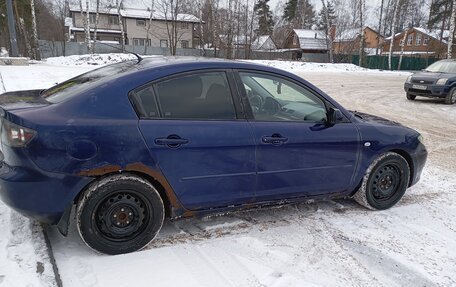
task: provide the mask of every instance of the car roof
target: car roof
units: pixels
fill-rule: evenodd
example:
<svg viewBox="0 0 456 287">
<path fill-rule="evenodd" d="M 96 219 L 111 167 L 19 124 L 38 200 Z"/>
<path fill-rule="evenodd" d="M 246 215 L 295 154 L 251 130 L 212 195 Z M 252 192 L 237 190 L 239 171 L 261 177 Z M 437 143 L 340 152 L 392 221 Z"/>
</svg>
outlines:
<svg viewBox="0 0 456 287">
<path fill-rule="evenodd" d="M 201 68 L 205 66 L 213 68 L 226 68 L 247 67 L 254 68 L 267 69 L 268 67 L 264 65 L 254 64 L 256 63 L 250 63 L 246 61 L 232 60 L 216 58 L 197 57 L 183 56 L 152 56 L 150 57 L 144 57 L 138 64 L 138 69 L 144 70 L 145 69 L 152 69 L 160 67 L 185 66 L 189 66 L 190 69 L 192 65 L 193 66 Z"/>
</svg>

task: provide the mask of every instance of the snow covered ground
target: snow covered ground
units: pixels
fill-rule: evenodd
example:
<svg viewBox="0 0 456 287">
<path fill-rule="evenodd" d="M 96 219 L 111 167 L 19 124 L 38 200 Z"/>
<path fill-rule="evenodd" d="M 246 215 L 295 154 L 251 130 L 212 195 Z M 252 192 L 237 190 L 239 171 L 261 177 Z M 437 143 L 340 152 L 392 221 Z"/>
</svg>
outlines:
<svg viewBox="0 0 456 287">
<path fill-rule="evenodd" d="M 435 100 L 406 101 L 402 86 L 408 73 L 369 71 L 350 65 L 337 66 L 325 64 L 270 61 L 259 62 L 294 72 L 318 86 L 348 108 L 383 116 L 417 129 L 424 135 L 429 152 L 428 163 L 420 182 L 408 190 L 403 199 L 393 209 L 375 212 L 369 211 L 348 200 L 314 202 L 277 208 L 258 210 L 199 220 L 192 219 L 166 223 L 157 240 L 141 252 L 116 256 L 98 255 L 83 245 L 73 224 L 68 238 L 62 238 L 54 228 L 47 228 L 63 286 L 174 286 L 182 284 L 191 286 L 456 286 L 456 176 L 456 106 L 447 106 Z M 40 228 L 0 203 L 0 223 L 3 233 L 0 237 L 0 286 L 53 286 L 53 276 Z M 26 67 L 0 66 L 0 76 L 7 90 L 45 87 L 96 67 L 84 64 L 78 57 L 74 59 L 52 59 Z M 90 57 L 92 63 L 104 64 L 108 59 Z M 0 92 L 4 89 L 0 80 Z"/>
</svg>

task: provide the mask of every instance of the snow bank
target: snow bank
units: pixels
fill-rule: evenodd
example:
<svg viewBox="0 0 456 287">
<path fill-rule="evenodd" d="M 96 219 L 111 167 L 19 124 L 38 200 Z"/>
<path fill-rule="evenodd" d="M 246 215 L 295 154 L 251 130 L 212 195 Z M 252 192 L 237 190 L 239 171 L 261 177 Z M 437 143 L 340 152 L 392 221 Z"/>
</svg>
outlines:
<svg viewBox="0 0 456 287">
<path fill-rule="evenodd" d="M 288 71 L 289 72 L 307 72 L 311 71 L 320 72 L 369 72 L 394 73 L 400 75 L 409 75 L 409 72 L 399 71 L 390 71 L 373 69 L 369 69 L 360 67 L 353 64 L 343 63 L 337 63 L 333 64 L 327 63 L 317 63 L 311 62 L 291 61 L 266 60 L 242 60 L 249 62 L 268 66 Z"/>
<path fill-rule="evenodd" d="M 113 53 L 107 54 L 93 54 L 81 55 L 65 56 L 48 58 L 42 62 L 52 65 L 65 66 L 84 66 L 101 65 L 105 65 L 119 62 L 127 60 L 137 59 L 135 55 L 131 54 Z"/>
</svg>

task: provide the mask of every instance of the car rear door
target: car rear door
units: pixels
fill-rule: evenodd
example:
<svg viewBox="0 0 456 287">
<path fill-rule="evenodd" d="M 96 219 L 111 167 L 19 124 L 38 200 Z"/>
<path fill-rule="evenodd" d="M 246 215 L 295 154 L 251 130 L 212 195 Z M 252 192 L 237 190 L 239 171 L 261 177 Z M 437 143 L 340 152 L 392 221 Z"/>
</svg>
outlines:
<svg viewBox="0 0 456 287">
<path fill-rule="evenodd" d="M 350 187 L 357 162 L 359 144 L 358 131 L 354 124 L 346 122 L 330 126 L 326 124 L 326 110 L 325 101 L 316 93 L 301 84 L 273 74 L 265 74 L 256 72 L 240 71 L 239 78 L 245 91 L 245 95 L 252 110 L 252 118 L 250 122 L 254 132 L 256 148 L 256 157 L 258 178 L 256 200 L 270 200 L 300 196 L 310 196 L 341 192 Z"/>
<path fill-rule="evenodd" d="M 134 92 L 133 97 L 140 104 L 142 117 L 139 122 L 139 127 L 149 148 L 152 158 L 156 161 L 184 207 L 191 210 L 203 209 L 244 203 L 252 200 L 255 186 L 255 146 L 250 125 L 245 119 L 238 119 L 239 105 L 231 92 L 233 84 L 232 76 L 224 71 L 208 71 L 181 74 L 141 87 Z"/>
</svg>

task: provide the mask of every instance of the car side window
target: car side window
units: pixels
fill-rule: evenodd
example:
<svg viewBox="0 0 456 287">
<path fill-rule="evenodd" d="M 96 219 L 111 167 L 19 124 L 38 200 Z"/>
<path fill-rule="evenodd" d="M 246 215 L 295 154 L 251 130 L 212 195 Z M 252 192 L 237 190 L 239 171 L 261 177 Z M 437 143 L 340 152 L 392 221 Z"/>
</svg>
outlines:
<svg viewBox="0 0 456 287">
<path fill-rule="evenodd" d="M 139 88 L 133 92 L 134 98 L 137 103 L 135 104 L 136 108 L 141 116 L 147 118 L 159 118 L 160 115 L 154 94 L 153 88 L 152 84 L 148 86 Z"/>
<path fill-rule="evenodd" d="M 162 117 L 170 119 L 204 119 L 223 120 L 236 119 L 236 114 L 231 91 L 228 82 L 225 72 L 205 72 L 207 73 L 186 74 L 162 81 L 154 85 L 155 94 L 156 94 Z"/>
<path fill-rule="evenodd" d="M 323 101 L 311 91 L 303 87 L 283 78 L 265 74 L 245 72 L 240 72 L 239 74 L 246 92 L 255 120 L 272 121 L 295 121 L 318 122 L 325 122 L 327 119 L 327 112 L 326 107 Z"/>
</svg>

